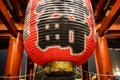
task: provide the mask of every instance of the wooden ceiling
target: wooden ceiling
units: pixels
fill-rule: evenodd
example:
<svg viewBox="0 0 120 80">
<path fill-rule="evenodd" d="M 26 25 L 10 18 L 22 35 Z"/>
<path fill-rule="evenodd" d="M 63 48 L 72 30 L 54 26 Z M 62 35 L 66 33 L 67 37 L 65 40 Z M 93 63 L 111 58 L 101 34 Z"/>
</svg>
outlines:
<svg viewBox="0 0 120 80">
<path fill-rule="evenodd" d="M 96 26 L 96 31 L 98 32 L 99 36 L 104 36 L 102 35 L 106 34 L 108 42 L 112 43 L 113 45 L 115 44 L 111 42 L 113 41 L 114 42 L 114 38 L 115 39 L 119 39 L 120 41 L 120 15 L 119 17 L 120 13 L 120 0 L 91 0 L 91 1 L 93 8 L 95 20 Z M 7 37 L 9 37 L 11 35 L 15 37 L 17 37 L 17 33 L 19 32 L 23 32 L 23 27 L 25 14 L 26 8 L 28 1 L 29 0 L 0 0 L 0 38 Z M 119 49 L 120 47 L 120 46 L 118 47 Z M 108 41 L 111 40 L 112 40 L 112 41 Z"/>
</svg>

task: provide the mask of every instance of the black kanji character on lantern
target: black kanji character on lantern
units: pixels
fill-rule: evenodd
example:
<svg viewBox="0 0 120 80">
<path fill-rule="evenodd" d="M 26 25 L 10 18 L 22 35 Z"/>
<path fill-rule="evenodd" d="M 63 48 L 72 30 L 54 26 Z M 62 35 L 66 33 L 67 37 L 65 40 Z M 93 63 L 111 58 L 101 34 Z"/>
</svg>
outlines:
<svg viewBox="0 0 120 80">
<path fill-rule="evenodd" d="M 60 46 L 61 48 L 70 47 L 72 52 L 73 53 L 78 54 L 82 52 L 84 50 L 86 42 L 85 44 L 86 35 L 87 36 L 91 35 L 90 34 L 90 29 L 86 21 L 85 20 L 84 14 L 88 16 L 89 16 L 89 13 L 87 9 L 84 5 L 82 0 L 80 0 L 81 4 L 81 5 L 77 6 L 81 8 L 78 9 L 82 9 L 79 11 L 83 11 L 81 12 L 83 13 L 76 16 L 75 14 L 76 21 L 70 21 L 68 17 L 69 15 L 65 13 L 64 14 L 63 13 L 58 11 L 58 13 L 59 13 L 63 14 L 63 15 L 62 15 L 58 18 L 51 17 L 49 16 L 55 13 L 52 13 L 52 9 L 51 12 L 48 17 L 44 19 L 44 17 L 42 20 L 42 16 L 44 15 L 44 16 L 48 14 L 46 13 L 44 13 L 44 14 L 39 17 L 38 16 L 38 21 L 40 18 L 40 20 L 37 25 L 38 33 L 38 39 L 37 43 L 39 47 L 43 50 L 44 50 L 50 47 L 55 46 Z M 36 9 L 36 14 L 37 12 L 38 11 L 39 13 L 39 10 L 37 10 Z M 45 6 L 48 7 L 52 7 L 50 6 Z M 55 4 L 54 1 L 53 3 Z M 68 6 L 63 6 L 66 7 Z M 60 2 L 59 4 L 61 4 Z M 39 9 L 38 7 L 37 9 Z M 60 11 L 62 11 L 61 9 Z"/>
</svg>

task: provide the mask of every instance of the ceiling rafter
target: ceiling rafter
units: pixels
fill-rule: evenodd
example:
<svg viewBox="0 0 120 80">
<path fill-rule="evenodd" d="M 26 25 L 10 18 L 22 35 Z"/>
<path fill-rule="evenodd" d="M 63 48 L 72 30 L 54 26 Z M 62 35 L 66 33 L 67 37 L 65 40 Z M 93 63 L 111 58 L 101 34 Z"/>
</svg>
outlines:
<svg viewBox="0 0 120 80">
<path fill-rule="evenodd" d="M 106 35 L 106 33 L 111 26 L 119 16 L 120 12 L 120 0 L 116 0 L 116 1 L 109 13 L 107 17 L 104 17 L 106 18 L 102 20 L 101 25 L 98 29 L 98 32 L 99 36 L 103 36 L 105 33 Z"/>
<path fill-rule="evenodd" d="M 19 4 L 17 0 L 3 0 L 3 2 L 8 10 L 12 17 L 15 22 L 20 22 L 21 20 L 20 16 L 23 16 L 21 14 L 21 10 Z"/>
<path fill-rule="evenodd" d="M 18 15 L 18 16 L 22 16 L 22 14 L 19 3 L 18 4 L 18 0 L 11 0 L 12 4 L 15 9 L 15 10 Z"/>
<path fill-rule="evenodd" d="M 104 13 L 103 9 L 105 4 L 107 0 L 99 0 L 99 1 L 96 7 L 94 15 L 95 17 L 95 19 L 98 23 L 102 18 L 103 16 L 104 18 Z"/>
<path fill-rule="evenodd" d="M 18 32 L 17 31 L 17 27 L 16 27 L 14 22 L 10 15 L 3 2 L 1 1 L 3 0 L 0 0 L 0 7 L 1 5 L 0 10 L 0 17 L 5 25 L 6 25 L 7 29 L 8 29 L 12 36 L 17 37 Z"/>
</svg>

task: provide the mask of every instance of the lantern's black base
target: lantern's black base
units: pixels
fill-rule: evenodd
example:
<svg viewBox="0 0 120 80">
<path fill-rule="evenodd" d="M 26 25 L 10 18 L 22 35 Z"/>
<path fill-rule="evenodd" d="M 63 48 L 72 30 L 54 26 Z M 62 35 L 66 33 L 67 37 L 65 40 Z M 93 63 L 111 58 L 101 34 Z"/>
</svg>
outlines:
<svg viewBox="0 0 120 80">
<path fill-rule="evenodd" d="M 55 61 L 53 62 L 47 63 L 47 64 L 44 69 L 45 74 L 48 76 L 62 77 L 66 77 L 64 76 L 68 77 L 74 75 L 76 72 L 76 65 L 74 63 L 67 61 Z"/>
<path fill-rule="evenodd" d="M 45 74 L 50 77 L 52 76 L 57 77 L 68 77 L 74 75 L 76 73 L 70 72 L 65 72 L 67 71 L 62 72 L 58 71 L 59 72 L 53 72 Z"/>
</svg>

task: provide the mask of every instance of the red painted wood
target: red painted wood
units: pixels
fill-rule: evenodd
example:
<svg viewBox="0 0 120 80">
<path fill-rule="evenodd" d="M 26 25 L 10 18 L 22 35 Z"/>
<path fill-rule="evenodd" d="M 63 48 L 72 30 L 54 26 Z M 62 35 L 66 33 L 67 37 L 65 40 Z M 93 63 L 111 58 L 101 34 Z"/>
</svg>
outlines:
<svg viewBox="0 0 120 80">
<path fill-rule="evenodd" d="M 8 55 L 7 56 L 5 69 L 4 76 L 8 77 L 7 76 L 13 77 L 11 76 L 19 76 L 21 63 L 22 62 L 23 50 L 23 45 L 22 36 L 23 38 L 22 33 L 18 33 L 18 34 L 17 38 L 15 38 L 11 36 L 10 39 L 8 51 Z M 19 80 L 19 78 L 9 78 L 9 79 L 10 80 Z M 4 80 L 8 80 L 8 79 L 4 79 Z"/>
<path fill-rule="evenodd" d="M 104 75 L 103 77 L 103 75 L 98 75 L 98 80 L 108 80 L 110 77 L 110 80 L 114 80 L 113 77 L 107 76 L 105 76 L 105 75 L 110 74 L 108 75 L 112 75 L 113 74 L 112 69 L 111 60 L 110 62 L 110 57 L 107 44 L 106 37 L 105 35 L 102 37 L 97 36 L 96 47 L 94 53 L 95 60 L 97 72 L 97 74 L 104 74 Z"/>
<path fill-rule="evenodd" d="M 0 0 L 0 15 L 1 19 L 6 26 L 7 28 L 10 32 L 12 36 L 17 37 L 17 26 L 16 28 L 15 24 L 8 11 L 6 8 L 6 7 L 3 2 L 4 1 Z"/>
</svg>

